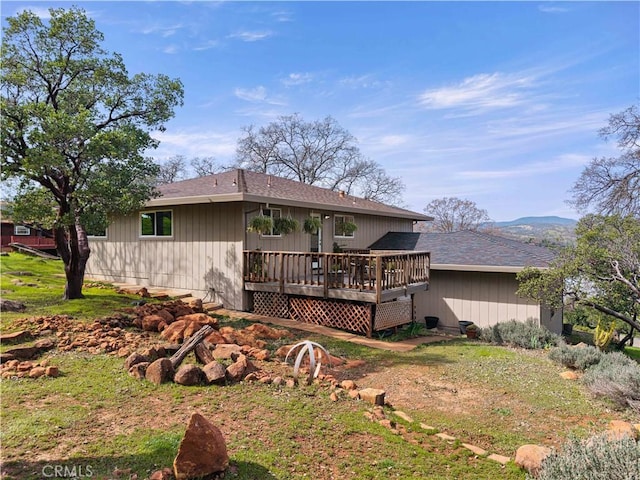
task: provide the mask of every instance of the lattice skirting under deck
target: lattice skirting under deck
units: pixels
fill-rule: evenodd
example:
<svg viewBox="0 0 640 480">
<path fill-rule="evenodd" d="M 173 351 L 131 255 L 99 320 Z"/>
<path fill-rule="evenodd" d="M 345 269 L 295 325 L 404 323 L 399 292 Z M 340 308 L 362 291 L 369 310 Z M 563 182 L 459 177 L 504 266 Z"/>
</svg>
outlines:
<svg viewBox="0 0 640 480">
<path fill-rule="evenodd" d="M 411 299 L 404 300 L 399 300 L 380 304 L 376 306 L 374 325 L 373 330 L 376 331 L 394 327 L 412 322 L 413 320 L 413 303 Z"/>
<path fill-rule="evenodd" d="M 372 304 L 358 304 L 356 303 L 307 298 L 290 297 L 289 301 L 291 317 L 298 321 L 326 326 L 364 334 L 370 337 L 371 333 Z"/>
<path fill-rule="evenodd" d="M 257 291 L 253 293 L 254 313 L 261 315 L 280 318 L 290 318 L 288 296 L 283 294 L 271 292 L 263 292 Z"/>
</svg>

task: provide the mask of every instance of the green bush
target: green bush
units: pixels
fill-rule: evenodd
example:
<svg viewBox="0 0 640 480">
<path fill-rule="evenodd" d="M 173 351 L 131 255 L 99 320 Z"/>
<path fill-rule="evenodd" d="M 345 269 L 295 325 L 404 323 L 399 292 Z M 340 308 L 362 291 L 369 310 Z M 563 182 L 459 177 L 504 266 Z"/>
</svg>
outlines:
<svg viewBox="0 0 640 480">
<path fill-rule="evenodd" d="M 599 363 L 604 354 L 598 349 L 592 346 L 582 346 L 578 347 L 570 346 L 563 342 L 562 342 L 556 347 L 552 348 L 549 352 L 549 358 L 553 361 L 561 364 L 569 368 L 574 368 L 583 371 L 593 365 Z"/>
<path fill-rule="evenodd" d="M 640 447 L 634 439 L 627 437 L 616 440 L 609 439 L 606 435 L 594 436 L 586 441 L 572 440 L 565 445 L 561 452 L 551 454 L 543 461 L 537 477 L 526 476 L 528 480 L 549 480 L 640 480 Z"/>
<path fill-rule="evenodd" d="M 632 408 L 640 412 L 640 364 L 619 352 L 603 354 L 601 361 L 586 370 L 583 381 L 591 393 L 600 398 L 607 398 L 620 408 Z"/>
<path fill-rule="evenodd" d="M 500 322 L 490 327 L 480 329 L 479 334 L 479 338 L 485 341 L 495 344 L 500 345 L 504 344 L 529 349 L 540 349 L 559 344 L 561 341 L 561 336 L 553 333 L 544 327 L 538 326 L 534 321 L 529 319 L 525 322 L 520 322 L 515 320 L 511 320 L 506 322 Z"/>
</svg>

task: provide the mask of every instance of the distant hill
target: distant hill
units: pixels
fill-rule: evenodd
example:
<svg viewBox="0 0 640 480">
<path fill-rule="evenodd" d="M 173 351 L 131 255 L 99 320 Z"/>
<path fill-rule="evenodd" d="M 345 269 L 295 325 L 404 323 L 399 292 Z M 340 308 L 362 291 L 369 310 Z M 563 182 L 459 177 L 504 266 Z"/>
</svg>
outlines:
<svg viewBox="0 0 640 480">
<path fill-rule="evenodd" d="M 483 230 L 496 234 L 532 243 L 550 245 L 564 245 L 574 243 L 576 238 L 575 232 L 575 228 L 577 221 L 572 219 L 554 216 L 542 216 L 540 217 L 523 217 L 512 221 L 488 223 L 484 225 Z"/>
<path fill-rule="evenodd" d="M 540 224 L 559 225 L 566 225 L 575 227 L 577 221 L 572 219 L 555 216 L 540 216 L 538 217 L 530 216 L 528 217 L 522 217 L 515 220 L 502 222 L 494 222 L 493 225 L 500 227 L 505 227 L 523 225 L 536 225 Z"/>
</svg>

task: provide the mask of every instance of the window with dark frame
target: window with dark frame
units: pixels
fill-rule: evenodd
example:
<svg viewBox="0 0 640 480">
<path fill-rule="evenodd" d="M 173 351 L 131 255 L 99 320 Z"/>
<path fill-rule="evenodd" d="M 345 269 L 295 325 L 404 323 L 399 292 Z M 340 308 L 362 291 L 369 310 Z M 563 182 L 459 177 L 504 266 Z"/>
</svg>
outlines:
<svg viewBox="0 0 640 480">
<path fill-rule="evenodd" d="M 348 223 L 352 224 L 355 223 L 353 215 L 334 215 L 334 237 L 350 238 L 354 238 L 354 232 L 349 230 L 350 231 L 345 231 L 345 224 Z"/>
<path fill-rule="evenodd" d="M 271 236 L 276 237 L 281 237 L 281 232 L 277 228 L 276 224 L 278 219 L 282 218 L 282 210 L 278 208 L 265 208 L 262 212 L 264 216 L 271 217 L 273 224 L 272 232 L 262 235 L 267 237 Z"/>
<path fill-rule="evenodd" d="M 148 211 L 142 212 L 140 217 L 141 221 L 140 226 L 140 235 L 144 237 L 168 237 L 172 236 L 172 211 L 168 210 L 166 211 Z"/>
</svg>

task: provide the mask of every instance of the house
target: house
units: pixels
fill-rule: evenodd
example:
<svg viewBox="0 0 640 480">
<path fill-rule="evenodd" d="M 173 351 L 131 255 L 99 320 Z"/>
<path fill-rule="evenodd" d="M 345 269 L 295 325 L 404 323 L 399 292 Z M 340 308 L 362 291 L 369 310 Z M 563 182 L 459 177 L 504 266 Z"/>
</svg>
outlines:
<svg viewBox="0 0 640 480">
<path fill-rule="evenodd" d="M 6 204 L 3 201 L 0 207 L 0 247 L 1 251 L 9 251 L 12 249 L 11 244 L 21 244 L 41 250 L 46 250 L 48 251 L 56 249 L 55 242 L 50 231 L 35 227 L 23 224 L 15 223 L 11 217 Z"/>
<path fill-rule="evenodd" d="M 90 237 L 91 254 L 85 273 L 92 278 L 184 290 L 232 309 L 293 318 L 300 321 L 316 323 L 370 335 L 374 331 L 413 320 L 414 295 L 429 288 L 429 252 L 414 251 L 372 254 L 365 248 L 389 232 L 412 232 L 414 223 L 432 219 L 421 214 L 276 176 L 237 169 L 217 174 L 159 186 L 160 196 L 147 202 L 145 209 L 132 215 L 112 220 L 104 237 Z M 283 219 L 295 219 L 301 225 L 313 217 L 318 228 L 284 234 L 278 227 Z M 256 217 L 268 217 L 275 223 L 267 231 L 256 233 L 247 230 Z"/>
<path fill-rule="evenodd" d="M 451 233 L 428 233 L 390 232 L 369 246 L 372 251 L 431 251 L 430 290 L 415 297 L 416 317 L 434 316 L 439 318 L 439 327 L 451 331 L 458 331 L 458 321 L 472 321 L 481 328 L 512 319 L 520 321 L 531 319 L 556 333 L 560 333 L 562 329 L 562 312 L 553 310 L 534 301 L 517 296 L 518 282 L 515 275 L 527 266 L 547 269 L 554 256 L 553 252 L 546 248 L 481 232 L 462 231 Z"/>
</svg>

